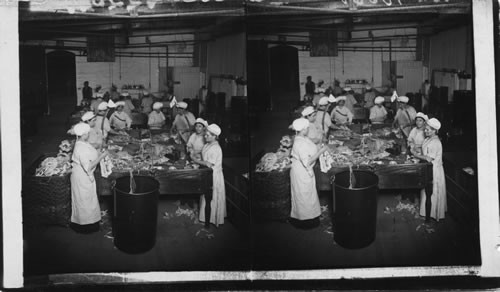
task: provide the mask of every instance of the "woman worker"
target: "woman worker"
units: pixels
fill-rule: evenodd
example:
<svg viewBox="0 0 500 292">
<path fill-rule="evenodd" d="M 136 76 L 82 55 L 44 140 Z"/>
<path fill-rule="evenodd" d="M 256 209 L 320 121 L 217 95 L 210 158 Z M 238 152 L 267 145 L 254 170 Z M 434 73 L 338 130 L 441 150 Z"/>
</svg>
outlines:
<svg viewBox="0 0 500 292">
<path fill-rule="evenodd" d="M 88 142 L 90 127 L 87 123 L 80 123 L 74 126 L 74 131 L 77 137 L 72 156 L 72 170 L 70 178 L 71 186 L 71 196 L 72 200 L 71 228 L 77 232 L 82 233 L 89 233 L 99 231 L 99 223 L 101 219 L 100 209 L 96 189 L 96 184 L 94 176 L 94 171 L 98 163 L 109 153 L 105 152 L 100 153 L 92 146 Z"/>
<path fill-rule="evenodd" d="M 433 182 L 430 207 L 429 210 L 429 204 L 426 202 L 427 198 L 425 189 L 421 189 L 421 194 L 420 215 L 424 216 L 428 215 L 438 221 L 445 218 L 445 213 L 447 209 L 446 187 L 444 171 L 442 161 L 442 144 L 437 134 L 442 124 L 435 118 L 432 118 L 428 120 L 424 130 L 425 137 L 426 137 L 422 145 L 422 154 L 418 154 L 416 150 L 412 149 L 412 154 L 417 158 L 432 163 L 433 167 Z"/>
<path fill-rule="evenodd" d="M 385 121 L 387 114 L 387 112 L 383 104 L 385 100 L 385 98 L 381 96 L 379 96 L 374 99 L 374 103 L 375 105 L 370 108 L 370 113 L 369 120 L 370 120 L 372 124 L 381 124 Z"/>
<path fill-rule="evenodd" d="M 415 150 L 417 154 L 422 154 L 422 145 L 425 139 L 424 131 L 425 125 L 428 120 L 428 116 L 420 112 L 416 114 L 416 116 L 415 120 L 416 126 L 410 132 L 407 141 L 408 147 L 410 147 L 411 151 Z"/>
<path fill-rule="evenodd" d="M 142 101 L 141 99 L 141 104 L 142 112 L 146 114 L 152 113 L 151 112 L 155 109 L 151 107 L 154 105 L 154 101 L 152 97 L 150 96 L 149 92 L 145 91 L 143 93 Z"/>
<path fill-rule="evenodd" d="M 331 115 L 332 121 L 333 121 L 338 125 L 342 125 L 349 124 L 352 122 L 353 116 L 352 112 L 346 107 L 345 106 L 346 97 L 344 96 L 340 96 L 336 98 L 337 102 L 337 106 L 332 110 Z"/>
<path fill-rule="evenodd" d="M 292 162 L 290 174 L 291 188 L 291 197 L 292 207 L 290 216 L 292 224 L 298 228 L 312 228 L 319 225 L 319 217 L 321 213 L 319 201 L 316 186 L 316 180 L 313 168 L 320 155 L 328 149 L 324 145 L 318 152 L 318 148 L 308 137 L 309 126 L 310 122 L 304 118 L 299 118 L 294 121 L 292 126 L 296 134 L 291 152 Z"/>
<path fill-rule="evenodd" d="M 226 216 L 226 206 L 225 187 L 222 166 L 223 152 L 217 140 L 222 131 L 219 126 L 215 124 L 210 124 L 206 130 L 205 137 L 206 143 L 201 151 L 202 159 L 200 160 L 193 157 L 193 162 L 212 168 L 213 172 L 213 176 L 212 199 L 210 205 L 211 209 L 210 216 L 210 223 L 214 224 L 217 226 L 224 223 L 224 219 Z M 201 196 L 200 203 L 200 209 L 199 220 L 203 222 L 205 221 L 205 209 L 206 203 L 205 196 Z"/>
<path fill-rule="evenodd" d="M 331 120 L 330 114 L 328 113 L 327 109 L 329 105 L 329 98 L 325 96 L 319 100 L 318 105 L 318 110 L 316 114 L 316 117 L 314 122 L 317 128 L 321 130 L 325 136 L 327 135 L 330 128 L 333 129 L 338 129 L 338 127 L 333 124 Z"/>
<path fill-rule="evenodd" d="M 117 135 L 120 134 L 123 134 L 111 128 L 108 118 L 106 118 L 106 114 L 108 110 L 108 104 L 105 102 L 103 102 L 98 105 L 98 110 L 96 118 L 94 129 L 101 135 L 105 141 L 109 133 Z"/>
<path fill-rule="evenodd" d="M 96 117 L 96 116 L 93 111 L 88 111 L 82 115 L 80 124 L 81 123 L 85 123 L 89 125 L 91 127 L 89 133 L 88 143 L 98 150 L 101 149 L 104 142 L 102 135 L 95 129 Z M 67 132 L 67 134 L 74 135 L 75 135 L 75 131 L 74 129 L 76 125 L 75 123 Z"/>
<path fill-rule="evenodd" d="M 161 111 L 162 106 L 163 108 L 163 103 L 159 102 L 155 102 L 153 105 L 153 110 L 149 115 L 148 121 L 148 125 L 151 130 L 161 130 L 162 128 L 165 124 L 165 117 L 163 113 Z"/>
<path fill-rule="evenodd" d="M 130 129 L 132 122 L 131 118 L 129 117 L 127 113 L 124 112 L 125 102 L 123 101 L 120 101 L 116 102 L 116 111 L 111 115 L 110 122 L 110 126 L 116 130 L 120 131 L 122 130 L 126 130 Z"/>
<path fill-rule="evenodd" d="M 176 106 L 179 110 L 173 121 L 171 131 L 176 130 L 179 134 L 184 143 L 187 143 L 194 125 L 196 119 L 194 115 L 186 109 L 188 106 L 186 102 L 182 102 L 178 102 Z"/>
<path fill-rule="evenodd" d="M 354 92 L 350 87 L 346 87 L 343 89 L 345 92 L 345 106 L 351 113 L 354 112 L 354 105 L 357 104 L 357 101 L 355 97 L 354 96 Z"/>
<path fill-rule="evenodd" d="M 135 107 L 133 104 L 132 99 L 129 93 L 127 92 L 122 92 L 120 96 L 120 100 L 124 102 L 124 107 L 123 111 L 131 118 L 132 118 L 132 111 L 136 110 L 135 109 Z"/>
<path fill-rule="evenodd" d="M 195 131 L 189 138 L 186 147 L 189 154 L 192 160 L 196 159 L 195 158 L 199 160 L 201 159 L 201 154 L 204 144 L 205 146 L 205 141 L 204 137 L 205 133 L 205 130 L 208 125 L 208 124 L 205 120 L 201 118 L 197 118 L 195 122 Z"/>
<path fill-rule="evenodd" d="M 398 125 L 401 130 L 406 138 L 407 138 L 411 129 L 416 116 L 416 110 L 412 106 L 408 105 L 409 98 L 405 96 L 397 96 L 398 104 L 398 109 L 394 118 L 393 126 Z"/>
<path fill-rule="evenodd" d="M 110 119 L 112 114 L 115 112 L 116 108 L 116 104 L 110 99 L 107 103 L 107 111 L 105 115 L 108 120 Z"/>
<path fill-rule="evenodd" d="M 309 123 L 308 126 L 309 129 L 307 135 L 310 140 L 315 144 L 318 145 L 323 142 L 324 134 L 324 132 L 317 126 L 315 122 L 317 113 L 312 106 L 307 106 L 301 113 L 302 117 L 308 120 Z M 293 123 L 292 125 L 292 130 L 293 128 Z"/>
</svg>

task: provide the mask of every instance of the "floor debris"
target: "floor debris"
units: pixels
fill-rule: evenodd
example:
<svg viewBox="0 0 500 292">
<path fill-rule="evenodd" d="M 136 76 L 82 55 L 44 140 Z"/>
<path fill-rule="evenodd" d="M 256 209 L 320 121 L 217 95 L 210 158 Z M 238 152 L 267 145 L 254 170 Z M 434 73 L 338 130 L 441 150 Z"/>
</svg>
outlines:
<svg viewBox="0 0 500 292">
<path fill-rule="evenodd" d="M 177 217 L 182 216 L 186 216 L 190 218 L 191 220 L 196 221 L 197 219 L 197 212 L 196 212 L 191 209 L 185 209 L 178 206 L 177 210 L 176 210 L 175 214 Z"/>
<path fill-rule="evenodd" d="M 435 228 L 431 225 L 427 223 L 422 223 L 416 227 L 416 231 L 420 231 L 421 230 L 429 234 L 435 232 Z"/>
<path fill-rule="evenodd" d="M 212 232 L 204 228 L 202 228 L 196 232 L 195 236 L 199 237 L 203 239 L 213 239 L 215 236 Z"/>
<path fill-rule="evenodd" d="M 108 211 L 109 210 L 101 210 L 101 215 L 100 228 L 103 233 L 105 238 L 111 239 L 113 240 L 114 238 L 112 234 L 112 224 L 110 215 Z"/>
</svg>

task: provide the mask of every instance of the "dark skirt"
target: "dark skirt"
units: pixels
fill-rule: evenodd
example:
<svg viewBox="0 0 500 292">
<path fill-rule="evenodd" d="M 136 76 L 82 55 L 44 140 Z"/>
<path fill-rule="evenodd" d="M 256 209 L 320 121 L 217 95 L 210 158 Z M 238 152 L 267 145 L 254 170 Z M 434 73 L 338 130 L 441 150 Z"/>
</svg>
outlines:
<svg viewBox="0 0 500 292">
<path fill-rule="evenodd" d="M 70 228 L 76 232 L 79 233 L 84 234 L 88 234 L 92 233 L 97 232 L 100 230 L 99 222 L 97 222 L 95 223 L 82 225 L 71 222 L 70 224 Z"/>
<path fill-rule="evenodd" d="M 317 218 L 303 220 L 299 220 L 294 218 L 290 218 L 289 220 L 290 224 L 299 229 L 312 229 L 317 227 L 321 224 L 320 223 L 319 217 L 315 217 Z"/>
</svg>

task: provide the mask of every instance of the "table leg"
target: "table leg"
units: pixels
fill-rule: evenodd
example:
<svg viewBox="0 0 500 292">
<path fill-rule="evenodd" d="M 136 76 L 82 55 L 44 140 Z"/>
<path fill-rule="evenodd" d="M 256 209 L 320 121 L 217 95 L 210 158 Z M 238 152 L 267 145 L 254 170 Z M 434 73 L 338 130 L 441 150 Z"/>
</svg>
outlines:
<svg viewBox="0 0 500 292">
<path fill-rule="evenodd" d="M 432 205 L 431 198 L 433 190 L 433 183 L 431 179 L 426 185 L 425 188 L 426 198 L 425 211 L 425 221 L 428 222 L 430 221 L 430 214 Z"/>
<path fill-rule="evenodd" d="M 208 229 L 209 229 L 210 225 L 211 207 L 212 196 L 212 192 L 207 192 L 210 194 L 205 194 L 205 203 L 206 201 L 205 210 L 205 228 Z"/>
</svg>

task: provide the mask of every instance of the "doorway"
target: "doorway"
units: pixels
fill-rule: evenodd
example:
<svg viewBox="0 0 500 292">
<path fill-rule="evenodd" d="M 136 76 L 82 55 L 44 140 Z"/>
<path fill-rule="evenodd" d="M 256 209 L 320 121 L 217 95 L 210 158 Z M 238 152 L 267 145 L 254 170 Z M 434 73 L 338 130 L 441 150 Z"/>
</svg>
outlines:
<svg viewBox="0 0 500 292">
<path fill-rule="evenodd" d="M 298 53 L 298 49 L 291 46 L 279 45 L 270 49 L 270 71 L 271 97 L 272 107 L 273 111 L 289 111 L 298 104 L 300 97 L 299 70 Z"/>
<path fill-rule="evenodd" d="M 73 109 L 77 103 L 76 86 L 76 73 L 75 56 L 73 53 L 65 51 L 54 51 L 46 54 L 47 66 L 47 91 L 49 107 L 49 113 L 55 111 L 61 112 L 62 111 L 67 111 L 67 109 Z"/>
</svg>

